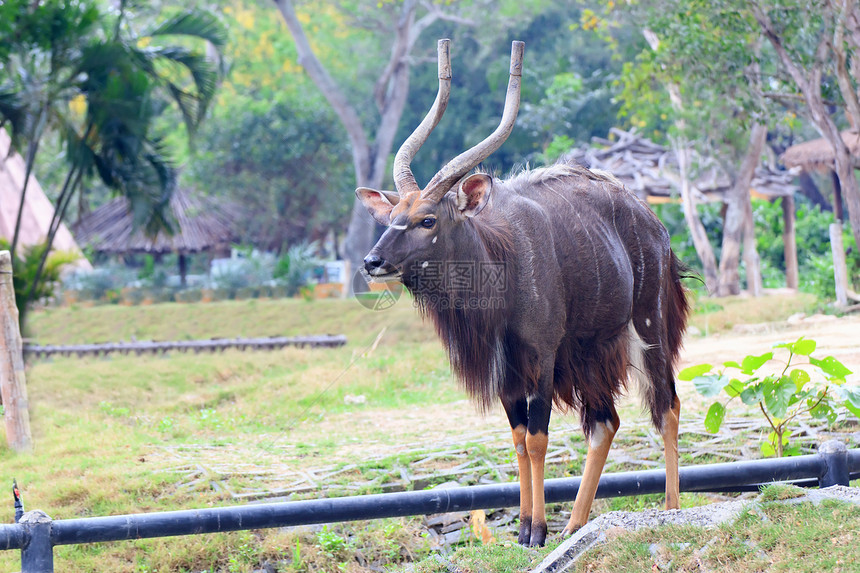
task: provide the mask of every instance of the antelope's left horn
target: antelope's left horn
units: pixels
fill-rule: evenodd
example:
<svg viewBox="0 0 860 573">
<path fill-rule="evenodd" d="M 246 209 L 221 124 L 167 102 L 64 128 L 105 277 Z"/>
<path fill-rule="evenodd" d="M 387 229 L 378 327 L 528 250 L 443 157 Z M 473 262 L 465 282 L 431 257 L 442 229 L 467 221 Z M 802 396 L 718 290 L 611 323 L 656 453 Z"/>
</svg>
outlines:
<svg viewBox="0 0 860 573">
<path fill-rule="evenodd" d="M 491 135 L 477 145 L 456 157 L 441 169 L 431 180 L 422 194 L 422 198 L 432 200 L 439 201 L 455 182 L 499 148 L 509 136 L 513 128 L 520 103 L 520 92 L 524 46 L 524 42 L 514 41 L 512 45 L 510 73 L 503 114 L 499 126 Z"/>
</svg>

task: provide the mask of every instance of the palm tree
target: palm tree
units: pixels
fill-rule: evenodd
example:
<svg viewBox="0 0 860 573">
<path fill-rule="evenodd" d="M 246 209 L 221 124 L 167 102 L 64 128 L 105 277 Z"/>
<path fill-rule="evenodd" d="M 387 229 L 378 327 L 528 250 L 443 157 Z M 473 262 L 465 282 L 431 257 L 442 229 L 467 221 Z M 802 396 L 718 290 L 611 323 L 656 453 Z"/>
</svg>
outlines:
<svg viewBox="0 0 860 573">
<path fill-rule="evenodd" d="M 22 216 L 29 180 L 42 138 L 48 130 L 64 124 L 68 100 L 75 95 L 75 79 L 71 72 L 80 53 L 82 42 L 96 31 L 99 14 L 93 2 L 71 3 L 53 1 L 34 3 L 23 0 L 12 0 L 0 4 L 0 21 L 6 23 L 0 53 L 0 125 L 8 123 L 14 147 L 26 140 L 26 170 L 11 247 L 14 252 L 18 244 Z"/>
<path fill-rule="evenodd" d="M 222 68 L 200 52 L 185 46 L 205 42 L 219 53 L 226 42 L 225 30 L 216 17 L 209 12 L 193 9 L 184 11 L 139 34 L 127 19 L 126 2 L 121 2 L 109 34 L 105 30 L 106 17 L 97 11 L 95 3 L 54 1 L 33 4 L 16 0 L 0 6 L 0 20 L 9 15 L 19 18 L 15 30 L 18 41 L 6 52 L 0 51 L 0 78 L 7 78 L 0 86 L 0 123 L 8 122 L 14 139 L 28 141 L 28 176 L 46 128 L 61 133 L 69 169 L 59 196 L 40 265 L 26 297 L 33 300 L 55 235 L 69 205 L 85 179 L 97 176 L 112 190 L 129 198 L 137 222 L 150 234 L 173 229 L 166 213 L 175 180 L 175 171 L 168 146 L 155 133 L 154 120 L 175 106 L 183 118 L 189 138 L 197 131 L 215 94 Z M 17 246 L 23 195 L 12 245 Z M 42 38 L 45 22 L 61 24 L 48 26 L 50 38 Z M 179 46 L 164 43 L 181 37 Z M 50 61 L 44 69 L 34 64 Z M 27 59 L 29 66 L 14 65 Z M 36 68 L 42 75 L 31 73 Z"/>
</svg>

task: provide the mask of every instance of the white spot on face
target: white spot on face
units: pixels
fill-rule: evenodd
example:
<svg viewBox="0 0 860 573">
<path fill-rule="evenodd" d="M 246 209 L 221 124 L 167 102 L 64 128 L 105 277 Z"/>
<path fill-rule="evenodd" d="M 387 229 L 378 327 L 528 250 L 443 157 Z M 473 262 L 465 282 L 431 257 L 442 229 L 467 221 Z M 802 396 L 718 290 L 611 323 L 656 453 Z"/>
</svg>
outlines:
<svg viewBox="0 0 860 573">
<path fill-rule="evenodd" d="M 399 230 L 405 230 L 407 229 L 407 225 L 392 225 L 394 224 L 390 225 L 389 226 L 390 229 Z"/>
<path fill-rule="evenodd" d="M 431 242 L 434 244 L 437 242 L 438 236 L 434 236 Z"/>
</svg>

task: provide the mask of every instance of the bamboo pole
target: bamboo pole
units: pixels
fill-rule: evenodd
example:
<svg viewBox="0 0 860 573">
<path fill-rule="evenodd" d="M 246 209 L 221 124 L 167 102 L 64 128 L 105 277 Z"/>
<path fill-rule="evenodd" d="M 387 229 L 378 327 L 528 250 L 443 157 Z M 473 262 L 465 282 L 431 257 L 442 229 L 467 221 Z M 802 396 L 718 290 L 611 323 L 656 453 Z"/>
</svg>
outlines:
<svg viewBox="0 0 860 573">
<path fill-rule="evenodd" d="M 21 336 L 18 321 L 18 311 L 16 305 L 12 277 L 12 264 L 10 251 L 0 251 L 0 396 L 4 409 L 4 416 L 7 442 L 10 448 L 17 452 L 32 452 L 32 441 L 30 429 L 27 395 Z"/>
</svg>

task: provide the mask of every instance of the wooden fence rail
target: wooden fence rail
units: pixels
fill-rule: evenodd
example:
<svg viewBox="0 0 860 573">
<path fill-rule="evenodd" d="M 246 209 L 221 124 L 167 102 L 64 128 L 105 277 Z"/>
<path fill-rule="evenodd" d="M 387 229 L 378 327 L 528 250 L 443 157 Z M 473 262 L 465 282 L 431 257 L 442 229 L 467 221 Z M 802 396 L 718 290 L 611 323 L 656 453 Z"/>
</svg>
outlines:
<svg viewBox="0 0 860 573">
<path fill-rule="evenodd" d="M 23 349 L 25 357 L 44 358 L 54 356 L 103 356 L 114 353 L 129 354 L 162 354 L 173 351 L 198 353 L 203 352 L 222 352 L 228 349 L 251 350 L 277 350 L 288 346 L 318 348 L 333 348 L 345 345 L 347 340 L 345 335 L 317 335 L 313 336 L 218 339 L 178 341 L 141 341 L 94 344 L 62 345 L 45 345 L 25 344 Z"/>
</svg>

